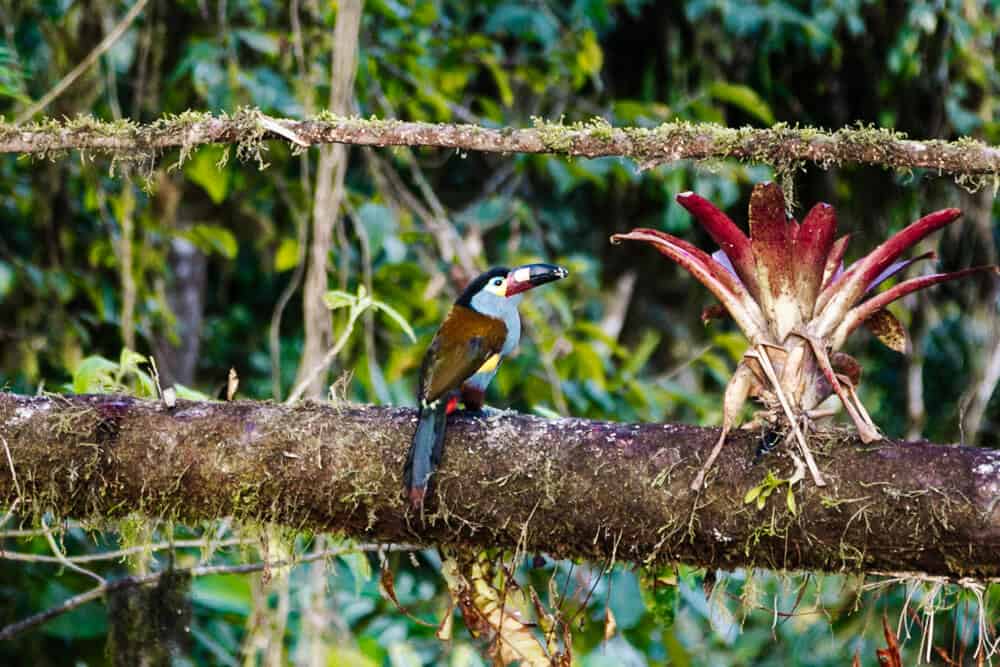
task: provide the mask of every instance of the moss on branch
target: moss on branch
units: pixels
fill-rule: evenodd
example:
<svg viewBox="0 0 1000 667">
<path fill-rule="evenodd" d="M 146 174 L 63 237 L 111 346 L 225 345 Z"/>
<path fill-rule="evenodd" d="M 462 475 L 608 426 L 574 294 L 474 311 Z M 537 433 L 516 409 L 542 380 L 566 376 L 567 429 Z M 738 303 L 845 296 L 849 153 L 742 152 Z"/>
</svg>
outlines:
<svg viewBox="0 0 1000 667">
<path fill-rule="evenodd" d="M 45 512 L 93 521 L 139 514 L 186 522 L 230 516 L 248 524 L 279 523 L 294 530 L 333 531 L 373 541 L 509 547 L 598 560 L 616 558 L 650 564 L 682 561 L 702 566 L 728 568 L 745 566 L 836 571 L 918 571 L 940 576 L 1000 577 L 1000 452 L 967 447 L 891 442 L 863 447 L 852 434 L 837 431 L 816 436 L 812 444 L 829 485 L 821 489 L 803 483 L 794 487 L 795 511 L 789 510 L 785 487 L 759 504 L 743 502 L 748 492 L 769 479 L 788 480 L 796 466 L 780 450 L 759 461 L 753 458 L 757 433 L 734 433 L 701 494 L 687 488 L 717 436 L 717 430 L 670 424 L 623 424 L 572 419 L 548 420 L 510 413 L 487 419 L 458 414 L 450 421 L 444 462 L 424 516 L 412 514 L 401 492 L 401 468 L 414 425 L 413 410 L 305 403 L 289 407 L 266 402 L 179 402 L 176 407 L 114 395 L 29 397 L 0 393 L 0 442 L 10 453 L 10 465 L 0 465 L 0 507 L 18 502 L 21 514 L 40 516 Z"/>
<path fill-rule="evenodd" d="M 196 146 L 210 143 L 237 144 L 239 157 L 254 160 L 263 168 L 262 142 L 271 138 L 291 142 L 299 148 L 331 143 L 379 146 L 418 146 L 505 153 L 550 153 L 582 157 L 618 156 L 632 159 L 643 169 L 675 161 L 732 159 L 768 164 L 785 171 L 810 162 L 824 168 L 851 164 L 874 165 L 905 172 L 917 169 L 953 176 L 965 188 L 1000 187 L 1000 149 L 965 137 L 956 141 L 912 140 L 898 132 L 861 124 L 832 131 L 779 123 L 769 128 L 731 128 L 709 123 L 670 122 L 654 127 L 614 127 L 602 118 L 570 124 L 534 119 L 532 128 L 491 128 L 467 124 L 436 124 L 373 118 L 341 117 L 325 111 L 303 121 L 271 118 L 255 108 L 242 108 L 233 113 L 216 115 L 192 111 L 164 117 L 144 126 L 127 120 L 105 122 L 86 116 L 62 120 L 51 119 L 19 126 L 0 122 L 0 152 L 26 153 L 52 159 L 74 150 L 107 156 L 113 160 L 152 164 L 168 149 L 179 149 L 182 162 Z"/>
</svg>

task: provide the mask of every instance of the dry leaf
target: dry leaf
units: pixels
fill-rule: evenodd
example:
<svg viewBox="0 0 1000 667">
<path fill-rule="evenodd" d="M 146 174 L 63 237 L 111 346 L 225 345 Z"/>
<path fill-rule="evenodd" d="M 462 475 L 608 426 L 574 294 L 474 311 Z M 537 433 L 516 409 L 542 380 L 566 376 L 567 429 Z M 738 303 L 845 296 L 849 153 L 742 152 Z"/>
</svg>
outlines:
<svg viewBox="0 0 1000 667">
<path fill-rule="evenodd" d="M 450 604 L 447 613 L 435 633 L 437 638 L 442 641 L 451 641 L 453 633 L 454 606 Z"/>
<path fill-rule="evenodd" d="M 898 641 L 895 634 L 888 625 L 887 617 L 883 613 L 883 630 L 887 645 L 887 649 L 877 649 L 876 654 L 880 665 L 884 667 L 903 667 Z"/>
<path fill-rule="evenodd" d="M 902 354 L 908 354 L 911 346 L 908 333 L 904 326 L 893 314 L 886 309 L 882 309 L 877 311 L 864 321 L 864 326 L 880 341 L 891 349 Z"/>
<path fill-rule="evenodd" d="M 468 575 L 463 574 L 454 559 L 447 559 L 442 565 L 442 572 L 448 584 L 453 600 L 458 604 L 467 627 L 473 636 L 490 638 L 491 642 L 490 653 L 499 664 L 505 665 L 516 662 L 525 667 L 549 667 L 551 661 L 545 649 L 533 632 L 533 624 L 525 623 L 521 613 L 506 599 L 513 596 L 509 590 L 505 596 L 490 583 L 483 568 L 477 563 L 470 568 Z"/>
<path fill-rule="evenodd" d="M 235 395 L 239 385 L 239 379 L 235 368 L 231 368 L 229 372 L 227 384 L 227 401 L 232 401 Z"/>
<path fill-rule="evenodd" d="M 617 627 L 616 619 L 610 606 L 607 606 L 605 615 L 604 636 L 604 640 L 607 641 L 611 639 L 616 633 Z"/>
</svg>

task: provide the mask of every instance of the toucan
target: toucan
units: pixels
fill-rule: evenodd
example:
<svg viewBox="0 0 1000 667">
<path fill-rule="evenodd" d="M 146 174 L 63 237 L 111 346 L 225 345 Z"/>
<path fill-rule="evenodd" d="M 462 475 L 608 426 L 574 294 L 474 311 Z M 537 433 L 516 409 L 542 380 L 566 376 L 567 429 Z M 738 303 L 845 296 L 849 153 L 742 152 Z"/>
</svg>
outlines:
<svg viewBox="0 0 1000 667">
<path fill-rule="evenodd" d="M 421 365 L 418 389 L 418 421 L 404 468 L 404 481 L 408 497 L 414 509 L 421 510 L 430 478 L 442 458 L 446 420 L 461 400 L 467 411 L 482 410 L 486 389 L 504 358 L 513 352 L 519 341 L 521 328 L 518 306 L 525 292 L 535 287 L 564 278 L 569 272 L 561 266 L 538 263 L 513 268 L 497 267 L 483 273 L 469 283 L 449 311 L 426 352 Z"/>
</svg>

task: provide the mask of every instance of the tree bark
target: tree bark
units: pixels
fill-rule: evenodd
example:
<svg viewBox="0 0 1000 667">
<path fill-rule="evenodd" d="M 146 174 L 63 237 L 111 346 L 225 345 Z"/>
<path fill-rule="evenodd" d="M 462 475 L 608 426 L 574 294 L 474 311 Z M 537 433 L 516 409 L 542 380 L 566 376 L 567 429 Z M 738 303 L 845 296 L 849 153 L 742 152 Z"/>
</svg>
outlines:
<svg viewBox="0 0 1000 667">
<path fill-rule="evenodd" d="M 459 413 L 450 420 L 444 459 L 423 517 L 410 512 L 402 494 L 401 469 L 414 425 L 414 410 L 307 402 L 285 407 L 266 402 L 178 402 L 175 407 L 116 395 L 30 397 L 0 393 L 0 503 L 10 505 L 20 496 L 19 513 L 55 512 L 59 517 L 117 517 L 135 511 L 185 522 L 233 516 L 238 520 L 281 523 L 301 530 L 336 531 L 365 540 L 522 548 L 566 557 L 660 563 L 680 561 L 713 568 L 758 567 L 836 571 L 913 571 L 953 577 L 1000 577 L 1000 452 L 980 448 L 888 441 L 868 447 L 847 431 L 813 434 L 811 442 L 829 486 L 820 489 L 804 481 L 795 487 L 796 514 L 788 510 L 785 484 L 768 497 L 762 510 L 743 499 L 770 471 L 787 480 L 795 468 L 781 449 L 754 461 L 759 434 L 740 430 L 731 436 L 702 493 L 687 490 L 717 435 L 717 429 L 667 424 L 623 424 L 572 419 L 548 420 L 512 413 L 486 418 Z"/>
<path fill-rule="evenodd" d="M 891 131 L 874 128 L 844 128 L 833 132 L 779 125 L 764 129 L 748 128 L 732 129 L 712 124 L 668 123 L 654 128 L 614 127 L 602 122 L 565 126 L 541 122 L 533 128 L 491 128 L 468 124 L 437 124 L 391 120 L 347 118 L 330 115 L 303 121 L 270 118 L 255 110 L 243 110 L 230 117 L 196 113 L 143 125 L 101 123 L 93 119 L 49 120 L 43 125 L 23 127 L 0 123 L 0 151 L 48 155 L 65 150 L 85 150 L 138 160 L 172 147 L 187 150 L 205 143 L 236 143 L 249 146 L 265 138 L 284 138 L 304 147 L 333 143 L 376 146 L 420 146 L 504 153 L 547 153 L 586 157 L 620 156 L 632 158 L 643 168 L 686 159 L 738 159 L 789 167 L 809 162 L 825 167 L 847 164 L 865 164 L 905 170 L 919 168 L 952 175 L 985 176 L 981 183 L 963 179 L 963 183 L 993 186 L 1000 169 L 1000 148 L 976 141 L 909 140 Z"/>
</svg>

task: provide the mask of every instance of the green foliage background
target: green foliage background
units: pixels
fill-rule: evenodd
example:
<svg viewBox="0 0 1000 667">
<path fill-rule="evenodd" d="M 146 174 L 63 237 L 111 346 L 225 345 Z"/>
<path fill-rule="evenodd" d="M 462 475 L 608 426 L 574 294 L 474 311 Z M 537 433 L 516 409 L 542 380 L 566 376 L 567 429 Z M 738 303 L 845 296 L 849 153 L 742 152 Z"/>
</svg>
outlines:
<svg viewBox="0 0 1000 667">
<path fill-rule="evenodd" d="M 423 211 L 439 205 L 477 267 L 544 259 L 568 265 L 573 279 L 532 295 L 523 308 L 527 334 L 518 355 L 505 363 L 489 394 L 492 403 L 528 411 L 622 420 L 719 423 L 721 389 L 743 349 L 733 327 L 698 320 L 711 298 L 695 282 L 645 248 L 609 246 L 608 235 L 642 225 L 667 230 L 709 248 L 711 243 L 672 199 L 679 191 L 696 190 L 742 220 L 752 183 L 792 174 L 800 213 L 819 200 L 832 202 L 857 254 L 928 210 L 957 204 L 968 219 L 933 245 L 948 269 L 996 261 L 999 239 L 994 191 L 970 194 L 947 178 L 866 168 L 783 170 L 738 163 L 668 165 L 640 173 L 630 161 L 397 149 L 351 151 L 345 205 L 332 257 L 331 287 L 353 292 L 362 284 L 412 324 L 418 344 L 382 316 L 367 317 L 337 361 L 335 373 L 353 372 L 344 392 L 349 400 L 411 405 L 420 356 L 458 287 L 452 254 L 439 243 Z M 392 0 L 365 3 L 356 89 L 357 115 L 529 127 L 535 117 L 572 122 L 599 116 L 614 124 L 653 125 L 672 119 L 763 126 L 779 121 L 829 127 L 872 123 L 920 138 L 969 136 L 1000 144 L 998 10 L 989 2 L 649 2 L 642 0 L 435 2 Z M 299 224 L 310 216 L 315 161 L 273 141 L 264 155 L 268 168 L 230 158 L 222 147 L 202 148 L 184 162 L 168 154 L 154 167 L 85 161 L 76 155 L 41 161 L 5 154 L 0 162 L 0 386 L 16 392 L 124 389 L 150 393 L 136 359 L 123 352 L 123 280 L 135 287 L 134 346 L 143 355 L 156 355 L 163 375 L 209 397 L 223 395 L 229 368 L 238 370 L 241 397 L 282 399 L 291 390 L 303 338 L 300 293 L 293 295 L 282 320 L 277 360 L 268 345 L 273 309 L 299 264 Z M 862 581 L 831 576 L 790 578 L 750 572 L 722 573 L 711 597 L 702 592 L 703 572 L 685 571 L 666 597 L 628 566 L 598 581 L 574 637 L 579 664 L 847 664 L 856 649 L 872 664 L 882 611 L 897 619 L 903 600 L 930 600 L 928 588 L 893 587 L 862 593 Z M 218 112 L 253 106 L 275 116 L 303 117 L 327 100 L 334 3 L 302 2 L 300 41 L 284 2 L 153 2 L 121 40 L 46 111 L 53 117 L 84 115 L 145 121 L 191 109 Z M 887 434 L 900 437 L 913 428 L 936 442 L 973 438 L 959 427 L 963 396 L 981 380 L 987 352 L 997 344 L 996 295 L 987 284 L 957 284 L 895 309 L 912 327 L 926 410 L 915 423 L 906 406 L 908 362 L 859 335 L 852 350 L 866 365 L 862 396 Z M 0 110 L 9 120 L 90 52 L 131 3 L 49 1 L 0 4 Z M 480 645 L 461 633 L 444 645 L 382 597 L 366 563 L 355 557 L 333 561 L 327 576 L 334 626 L 330 664 L 483 664 Z M 220 576 L 195 579 L 189 657 L 196 664 L 237 664 L 255 598 L 247 576 Z M 93 603 L 0 647 L 0 657 L 22 664 L 104 663 L 105 605 Z M 7 623 L 87 588 L 88 579 L 48 564 L 1 561 L 0 623 Z M 391 556 L 400 603 L 430 621 L 445 611 L 436 553 Z M 974 600 L 954 592 L 937 619 L 935 640 L 952 651 L 976 641 Z M 554 578 L 558 589 L 588 590 L 601 564 L 549 563 L 523 577 Z M 117 525 L 102 533 L 71 526 L 64 535 L 67 552 L 84 553 L 113 548 L 128 531 Z M 294 592 L 309 585 L 305 567 L 291 573 L 293 606 L 285 639 L 290 660 L 296 656 L 302 610 Z M 988 407 L 977 443 L 997 447 L 1000 395 Z M 49 554 L 44 538 L 3 539 L 3 548 Z M 605 606 L 613 608 L 619 633 L 603 642 Z M 200 302 L 196 321 L 177 314 L 188 296 Z M 131 276 L 121 276 L 124 243 L 134 256 Z M 199 536 L 216 526 L 176 528 L 177 536 Z M 107 576 L 126 572 L 127 562 L 98 567 Z M 632 270 L 635 289 L 615 292 Z M 179 563 L 198 560 L 194 551 L 177 555 Z M 175 529 L 159 525 L 152 538 Z"/>
</svg>

